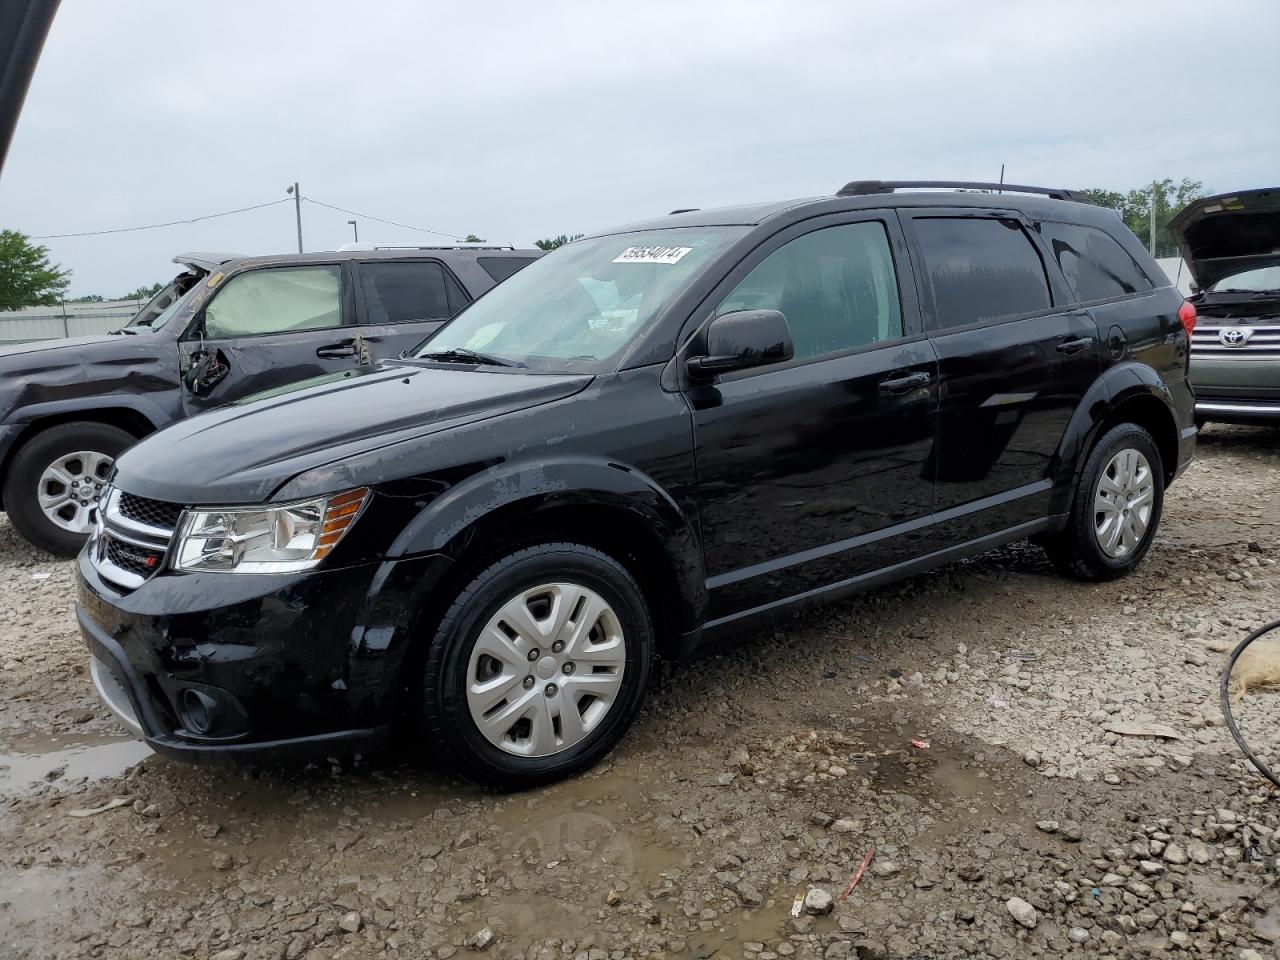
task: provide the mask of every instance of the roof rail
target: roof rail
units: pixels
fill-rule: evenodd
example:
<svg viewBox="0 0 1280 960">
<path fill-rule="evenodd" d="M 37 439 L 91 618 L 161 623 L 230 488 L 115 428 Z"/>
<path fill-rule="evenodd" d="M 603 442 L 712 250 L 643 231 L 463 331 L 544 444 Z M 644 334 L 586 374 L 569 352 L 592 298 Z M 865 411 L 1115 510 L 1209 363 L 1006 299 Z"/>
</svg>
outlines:
<svg viewBox="0 0 1280 960">
<path fill-rule="evenodd" d="M 1045 195 L 1055 199 L 1087 202 L 1085 197 L 1077 191 L 1065 189 L 1003 183 L 959 181 L 894 181 L 861 180 L 848 182 L 835 195 L 841 197 L 892 193 L 897 189 L 923 188 L 928 189 L 949 189 L 1036 194 Z"/>
<path fill-rule="evenodd" d="M 511 245 L 485 245 L 473 243 L 441 244 L 428 245 L 414 244 L 387 244 L 362 241 L 342 244 L 336 252 L 401 251 L 408 251 L 419 250 L 423 251 L 454 250 L 509 251 L 516 249 Z"/>
</svg>

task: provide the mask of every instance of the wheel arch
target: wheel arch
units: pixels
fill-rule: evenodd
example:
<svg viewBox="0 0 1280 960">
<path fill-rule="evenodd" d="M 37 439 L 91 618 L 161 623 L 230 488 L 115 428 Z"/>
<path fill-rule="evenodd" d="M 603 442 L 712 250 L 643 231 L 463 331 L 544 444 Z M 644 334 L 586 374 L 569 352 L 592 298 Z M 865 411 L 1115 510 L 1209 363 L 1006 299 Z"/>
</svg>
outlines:
<svg viewBox="0 0 1280 960">
<path fill-rule="evenodd" d="M 396 556 L 440 552 L 451 559 L 450 581 L 434 593 L 445 597 L 498 556 L 542 540 L 579 542 L 609 554 L 625 566 L 643 590 L 654 618 L 660 653 L 672 650 L 679 635 L 695 627 L 706 607 L 705 575 L 700 544 L 692 524 L 669 494 L 646 473 L 613 461 L 577 458 L 517 464 L 481 473 L 431 502 L 396 540 L 389 553 Z"/>
<path fill-rule="evenodd" d="M 80 422 L 100 423 L 121 429 L 140 439 L 164 425 L 171 419 L 158 408 L 140 398 L 117 397 L 111 396 L 72 402 L 57 402 L 33 404 L 15 411 L 10 417 L 8 426 L 21 426 L 0 459 L 0 508 L 2 504 L 3 481 L 15 456 L 32 439 L 47 429 L 65 424 Z"/>
<path fill-rule="evenodd" d="M 1156 371 L 1145 364 L 1127 363 L 1113 367 L 1096 380 L 1077 407 L 1058 450 L 1059 477 L 1063 480 L 1053 506 L 1054 514 L 1066 513 L 1089 452 L 1104 434 L 1119 423 L 1132 422 L 1142 426 L 1152 437 L 1161 456 L 1165 485 L 1171 482 L 1178 466 L 1179 432 L 1172 393 Z"/>
</svg>

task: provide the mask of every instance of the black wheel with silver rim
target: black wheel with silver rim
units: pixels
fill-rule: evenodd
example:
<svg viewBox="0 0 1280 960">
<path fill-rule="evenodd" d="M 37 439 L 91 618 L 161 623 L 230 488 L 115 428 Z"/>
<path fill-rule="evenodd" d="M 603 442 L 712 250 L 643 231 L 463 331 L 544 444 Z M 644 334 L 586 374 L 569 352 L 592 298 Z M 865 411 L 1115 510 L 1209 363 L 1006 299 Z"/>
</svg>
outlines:
<svg viewBox="0 0 1280 960">
<path fill-rule="evenodd" d="M 1164 486 L 1164 468 L 1155 443 L 1146 429 L 1134 423 L 1123 423 L 1109 430 L 1097 443 L 1085 461 L 1066 528 L 1045 543 L 1051 557 L 1060 570 L 1081 579 L 1106 580 L 1125 575 L 1139 563 L 1150 546 L 1157 529 L 1162 510 Z"/>
<path fill-rule="evenodd" d="M 74 422 L 57 425 L 34 435 L 24 443 L 15 455 L 6 474 L 4 486 L 4 507 L 15 527 L 33 544 L 56 554 L 74 555 L 84 543 L 93 527 L 93 517 L 116 458 L 136 440 L 130 433 L 110 425 L 87 422 Z"/>
<path fill-rule="evenodd" d="M 431 750 L 438 751 L 455 770 L 478 783 L 509 789 L 531 786 L 568 776 L 594 765 L 628 729 L 643 697 L 653 646 L 651 619 L 643 594 L 630 573 L 616 560 L 593 548 L 571 543 L 547 543 L 519 550 L 487 567 L 463 588 L 435 631 L 425 662 L 422 710 Z"/>
</svg>

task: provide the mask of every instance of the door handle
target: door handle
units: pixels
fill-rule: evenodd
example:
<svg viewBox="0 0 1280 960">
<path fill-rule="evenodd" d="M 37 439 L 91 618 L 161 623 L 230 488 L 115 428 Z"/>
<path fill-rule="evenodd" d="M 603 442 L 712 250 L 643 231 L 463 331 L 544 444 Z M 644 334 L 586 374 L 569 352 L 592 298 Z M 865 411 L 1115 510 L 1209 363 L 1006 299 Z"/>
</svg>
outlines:
<svg viewBox="0 0 1280 960">
<path fill-rule="evenodd" d="M 1056 347 L 1057 351 L 1069 356 L 1082 352 L 1091 346 L 1094 342 L 1093 338 L 1086 338 L 1088 337 L 1066 341 L 1061 343 Z"/>
<path fill-rule="evenodd" d="M 879 383 L 879 393 L 887 395 L 900 395 L 928 384 L 932 379 L 930 374 L 926 372 L 919 372 L 908 375 L 884 380 Z"/>
<path fill-rule="evenodd" d="M 354 339 L 319 347 L 316 351 L 316 356 L 320 358 L 337 359 L 354 357 L 359 353 Z"/>
</svg>

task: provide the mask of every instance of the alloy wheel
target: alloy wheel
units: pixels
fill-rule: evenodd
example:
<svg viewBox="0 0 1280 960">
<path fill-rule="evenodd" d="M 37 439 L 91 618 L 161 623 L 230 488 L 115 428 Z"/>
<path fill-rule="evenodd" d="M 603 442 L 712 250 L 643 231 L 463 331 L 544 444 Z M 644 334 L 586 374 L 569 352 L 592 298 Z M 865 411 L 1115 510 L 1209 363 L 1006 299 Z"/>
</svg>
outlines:
<svg viewBox="0 0 1280 960">
<path fill-rule="evenodd" d="M 1115 454 L 1100 475 L 1094 496 L 1095 533 L 1099 546 L 1106 555 L 1114 559 L 1123 559 L 1131 555 L 1141 543 L 1151 522 L 1155 499 L 1155 483 L 1150 465 L 1144 454 L 1132 448 L 1125 448 Z"/>
<path fill-rule="evenodd" d="M 525 589 L 505 601 L 480 632 L 469 658 L 465 690 L 470 714 L 481 734 L 493 745 L 512 755 L 541 758 L 562 752 L 585 740 L 601 725 L 620 695 L 626 662 L 626 641 L 618 615 L 600 594 L 580 583 L 554 582 Z"/>
<path fill-rule="evenodd" d="M 92 451 L 78 451 L 63 455 L 45 468 L 38 481 L 37 499 L 39 507 L 49 521 L 64 530 L 77 534 L 88 534 L 92 527 L 92 511 L 96 508 L 114 461 L 110 455 Z"/>
</svg>

